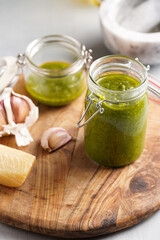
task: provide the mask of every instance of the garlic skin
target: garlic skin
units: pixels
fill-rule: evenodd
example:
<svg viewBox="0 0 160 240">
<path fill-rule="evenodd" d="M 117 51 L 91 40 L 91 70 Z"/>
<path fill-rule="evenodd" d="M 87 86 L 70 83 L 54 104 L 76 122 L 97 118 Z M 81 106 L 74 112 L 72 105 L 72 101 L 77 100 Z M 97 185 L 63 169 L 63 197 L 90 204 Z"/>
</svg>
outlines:
<svg viewBox="0 0 160 240">
<path fill-rule="evenodd" d="M 11 135 L 9 134 L 15 135 L 16 142 L 18 146 L 25 146 L 32 142 L 33 140 L 28 130 L 28 127 L 34 124 L 38 118 L 38 109 L 35 105 L 31 100 L 31 99 L 23 95 L 18 94 L 13 91 L 12 88 L 5 88 L 0 98 L 0 137 L 7 135 Z"/>
<path fill-rule="evenodd" d="M 50 152 L 54 151 L 58 149 L 70 141 L 71 141 L 72 137 L 64 128 L 56 127 L 52 127 L 54 128 L 50 128 L 44 132 L 41 138 L 41 145 L 43 149 L 48 151 Z"/>
<path fill-rule="evenodd" d="M 2 100 L 0 103 L 0 131 L 1 131 L 5 128 L 2 126 L 7 124 L 7 118 L 6 113 L 4 109 L 4 103 Z"/>
</svg>

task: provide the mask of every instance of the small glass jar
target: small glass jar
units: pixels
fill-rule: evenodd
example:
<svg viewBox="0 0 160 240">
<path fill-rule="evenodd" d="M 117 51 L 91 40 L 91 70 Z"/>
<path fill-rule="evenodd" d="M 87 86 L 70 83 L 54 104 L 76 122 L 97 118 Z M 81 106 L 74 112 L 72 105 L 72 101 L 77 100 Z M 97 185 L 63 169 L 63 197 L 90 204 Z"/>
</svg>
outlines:
<svg viewBox="0 0 160 240">
<path fill-rule="evenodd" d="M 143 150 L 147 124 L 148 102 L 147 88 L 148 84 L 147 73 L 147 69 L 137 60 L 128 57 L 112 55 L 112 56 L 103 57 L 93 62 L 89 70 L 88 83 L 88 89 L 85 105 L 86 106 L 85 117 L 86 122 L 81 126 L 85 125 L 85 135 L 84 139 L 86 152 L 93 160 L 100 164 L 111 167 L 120 167 L 131 163 L 137 159 L 141 154 Z M 113 89 L 116 82 L 114 82 L 115 76 L 119 76 L 119 73 L 122 78 L 124 76 L 131 77 L 139 82 L 138 86 L 125 90 L 126 89 L 120 91 L 110 90 L 100 85 L 98 80 L 106 76 L 113 76 Z M 82 119 L 81 119 L 78 124 L 79 125 Z"/>
<path fill-rule="evenodd" d="M 69 103 L 81 95 L 85 88 L 85 84 L 86 68 L 91 60 L 91 51 L 87 51 L 78 41 L 70 37 L 62 35 L 50 35 L 35 40 L 29 44 L 26 50 L 25 55 L 25 64 L 24 73 L 27 91 L 29 92 L 31 96 L 40 102 L 48 105 L 57 106 L 65 105 Z"/>
</svg>

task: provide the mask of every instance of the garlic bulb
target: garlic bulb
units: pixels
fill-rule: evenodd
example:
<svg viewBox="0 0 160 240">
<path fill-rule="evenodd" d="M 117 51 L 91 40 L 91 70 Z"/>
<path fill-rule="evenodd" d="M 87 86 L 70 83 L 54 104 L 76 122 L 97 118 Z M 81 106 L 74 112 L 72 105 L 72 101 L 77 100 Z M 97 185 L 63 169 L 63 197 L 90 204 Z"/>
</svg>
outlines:
<svg viewBox="0 0 160 240">
<path fill-rule="evenodd" d="M 31 142 L 33 141 L 33 140 L 27 128 L 35 123 L 38 118 L 38 109 L 28 97 L 16 93 L 10 88 L 5 88 L 1 96 L 0 97 L 0 137 L 11 134 L 15 135 L 17 145 L 19 146 L 23 146 L 27 145 Z"/>
<path fill-rule="evenodd" d="M 50 152 L 54 151 L 61 147 L 70 141 L 71 141 L 72 137 L 64 128 L 56 127 L 52 127 L 54 128 L 50 128 L 44 132 L 41 138 L 41 147 Z"/>
</svg>

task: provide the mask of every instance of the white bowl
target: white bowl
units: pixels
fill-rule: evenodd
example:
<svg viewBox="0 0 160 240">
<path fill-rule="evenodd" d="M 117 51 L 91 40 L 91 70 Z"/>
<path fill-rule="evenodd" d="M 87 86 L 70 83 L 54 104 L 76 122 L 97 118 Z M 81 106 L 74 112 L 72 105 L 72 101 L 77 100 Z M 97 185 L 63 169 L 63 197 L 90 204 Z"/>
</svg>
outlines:
<svg viewBox="0 0 160 240">
<path fill-rule="evenodd" d="M 101 4 L 99 12 L 102 29 L 104 40 L 105 45 L 112 53 L 126 55 L 135 58 L 139 58 L 139 60 L 145 64 L 155 64 L 160 63 L 160 32 L 146 32 L 151 26 L 150 25 L 159 24 L 160 20 L 159 18 L 160 2 L 159 0 L 149 0 L 152 3 L 157 1 L 158 5 L 154 10 L 152 6 L 146 5 L 145 4 L 146 8 L 142 9 L 142 7 L 137 8 L 140 4 L 144 4 L 147 2 L 144 0 L 106 0 Z M 136 9 L 137 18 L 133 22 L 131 18 L 133 18 L 132 13 Z M 140 16 L 138 10 L 143 10 L 142 14 Z M 150 17 L 148 14 L 148 8 L 150 11 Z M 147 19 L 151 19 L 152 21 L 147 22 Z M 126 20 L 124 24 L 124 19 Z M 157 15 L 157 11 L 158 13 L 158 18 Z M 141 30 L 142 27 L 143 33 Z"/>
</svg>

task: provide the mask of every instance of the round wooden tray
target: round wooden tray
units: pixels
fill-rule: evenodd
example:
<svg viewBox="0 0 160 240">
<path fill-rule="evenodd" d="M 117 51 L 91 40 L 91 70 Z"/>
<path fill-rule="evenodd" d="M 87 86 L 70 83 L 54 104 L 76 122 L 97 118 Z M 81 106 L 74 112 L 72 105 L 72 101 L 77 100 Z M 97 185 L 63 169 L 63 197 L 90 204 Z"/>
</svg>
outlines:
<svg viewBox="0 0 160 240">
<path fill-rule="evenodd" d="M 27 180 L 21 187 L 16 189 L 0 186 L 0 221 L 7 224 L 27 230 L 49 235 L 68 238 L 88 237 L 111 233 L 134 225 L 153 214 L 160 207 L 160 106 L 152 103 L 149 104 L 149 112 L 147 132 L 145 147 L 142 155 L 137 161 L 130 165 L 123 168 L 113 169 L 104 167 L 98 165 L 88 158 L 85 152 L 83 144 L 83 128 L 78 131 L 76 127 L 76 123 L 80 118 L 83 109 L 84 99 L 84 94 L 68 106 L 59 108 L 53 108 L 39 105 L 40 113 L 40 117 L 36 124 L 30 130 L 35 142 L 27 146 L 20 149 L 38 156 L 36 162 Z M 43 131 L 54 126 L 60 126 L 66 128 L 78 140 L 69 142 L 66 146 L 51 154 L 42 150 L 39 140 Z M 13 136 L 0 138 L 0 143 L 17 148 L 15 141 Z M 20 80 L 16 87 L 17 92 L 26 94 L 23 79 Z"/>
</svg>

